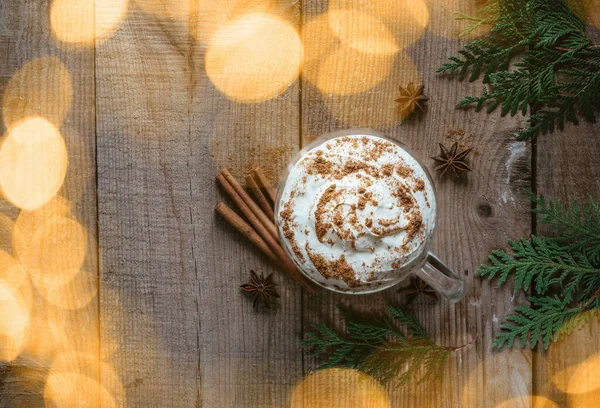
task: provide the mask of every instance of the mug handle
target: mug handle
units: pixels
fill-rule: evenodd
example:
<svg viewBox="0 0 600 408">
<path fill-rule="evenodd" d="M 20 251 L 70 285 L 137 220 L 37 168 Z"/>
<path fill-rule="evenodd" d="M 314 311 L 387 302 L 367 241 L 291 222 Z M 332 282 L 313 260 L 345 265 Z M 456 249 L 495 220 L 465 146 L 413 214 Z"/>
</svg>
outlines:
<svg viewBox="0 0 600 408">
<path fill-rule="evenodd" d="M 429 252 L 427 256 L 425 264 L 416 273 L 417 276 L 447 299 L 454 303 L 460 300 L 464 297 L 467 290 L 467 283 L 450 269 L 438 258 L 433 253 Z"/>
</svg>

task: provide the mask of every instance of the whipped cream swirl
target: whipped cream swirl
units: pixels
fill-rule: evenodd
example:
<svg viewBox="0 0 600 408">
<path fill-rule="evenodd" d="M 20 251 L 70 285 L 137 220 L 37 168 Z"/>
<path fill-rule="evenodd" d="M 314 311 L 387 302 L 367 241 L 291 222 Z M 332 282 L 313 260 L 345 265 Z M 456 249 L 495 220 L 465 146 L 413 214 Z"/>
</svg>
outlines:
<svg viewBox="0 0 600 408">
<path fill-rule="evenodd" d="M 405 273 L 401 268 L 424 254 L 427 240 L 434 229 L 436 206 L 433 188 L 423 169 L 411 155 L 399 146 L 383 138 L 370 135 L 352 135 L 330 139 L 306 152 L 290 169 L 278 206 L 277 223 L 284 242 L 295 263 L 315 280 L 326 286 L 334 286 L 339 290 L 358 291 L 365 287 L 382 285 L 395 281 Z"/>
</svg>

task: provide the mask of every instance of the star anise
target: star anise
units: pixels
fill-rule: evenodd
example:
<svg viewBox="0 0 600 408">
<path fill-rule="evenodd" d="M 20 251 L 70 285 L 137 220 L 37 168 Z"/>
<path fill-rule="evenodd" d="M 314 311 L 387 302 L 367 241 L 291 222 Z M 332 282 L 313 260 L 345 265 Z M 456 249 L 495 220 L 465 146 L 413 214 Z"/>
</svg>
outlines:
<svg viewBox="0 0 600 408">
<path fill-rule="evenodd" d="M 410 283 L 408 286 L 398 289 L 396 293 L 398 293 L 406 295 L 406 305 L 410 304 L 419 294 L 423 294 L 434 299 L 438 299 L 438 295 L 436 291 L 419 278 L 414 276 L 410 278 Z"/>
<path fill-rule="evenodd" d="M 424 104 L 430 99 L 424 95 L 423 96 L 424 85 L 417 86 L 410 82 L 406 88 L 399 86 L 400 96 L 394 101 L 400 104 L 400 109 L 403 115 L 407 116 L 415 110 L 415 108 L 419 108 L 423 112 L 425 107 Z"/>
<path fill-rule="evenodd" d="M 465 161 L 466 156 L 474 149 L 471 148 L 458 152 L 458 144 L 456 141 L 449 150 L 440 142 L 439 145 L 441 151 L 440 156 L 430 157 L 441 165 L 436 167 L 436 170 L 442 170 L 441 176 L 444 176 L 448 169 L 452 169 L 455 176 L 460 177 L 461 172 L 472 171 Z"/>
<path fill-rule="evenodd" d="M 240 286 L 242 290 L 250 294 L 254 298 L 253 306 L 256 310 L 262 303 L 267 309 L 270 307 L 273 300 L 280 297 L 276 290 L 277 285 L 273 281 L 273 273 L 269 274 L 265 279 L 263 272 L 260 276 L 253 270 L 251 270 L 251 278 L 250 282 Z"/>
</svg>

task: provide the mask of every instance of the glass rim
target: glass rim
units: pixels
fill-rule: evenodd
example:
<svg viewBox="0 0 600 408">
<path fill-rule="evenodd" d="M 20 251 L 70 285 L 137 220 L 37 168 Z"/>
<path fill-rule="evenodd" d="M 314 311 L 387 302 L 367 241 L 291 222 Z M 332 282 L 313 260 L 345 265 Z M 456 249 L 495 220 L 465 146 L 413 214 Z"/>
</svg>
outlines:
<svg viewBox="0 0 600 408">
<path fill-rule="evenodd" d="M 288 257 L 305 277 L 317 285 L 330 291 L 342 294 L 351 295 L 364 295 L 371 294 L 383 291 L 395 286 L 403 281 L 412 274 L 408 273 L 396 282 L 368 288 L 356 291 L 339 289 L 331 285 L 327 285 L 316 280 L 299 265 L 295 256 L 291 252 L 284 236 L 282 228 L 278 220 L 279 208 L 282 196 L 291 170 L 300 159 L 309 151 L 332 139 L 347 136 L 357 136 L 361 135 L 378 137 L 388 141 L 398 146 L 407 152 L 419 165 L 423 170 L 431 185 L 434 197 L 433 198 L 436 206 L 436 210 L 433 217 L 433 227 L 429 236 L 423 246 L 422 252 L 407 264 L 403 265 L 397 270 L 414 268 L 417 263 L 423 263 L 426 261 L 431 239 L 437 226 L 437 193 L 433 179 L 427 169 L 419 159 L 405 144 L 375 130 L 366 128 L 352 128 L 329 132 L 317 137 L 299 150 L 292 156 L 285 167 L 280 173 L 279 181 L 277 186 L 276 201 L 274 204 L 275 223 L 277 230 L 279 242 Z"/>
</svg>

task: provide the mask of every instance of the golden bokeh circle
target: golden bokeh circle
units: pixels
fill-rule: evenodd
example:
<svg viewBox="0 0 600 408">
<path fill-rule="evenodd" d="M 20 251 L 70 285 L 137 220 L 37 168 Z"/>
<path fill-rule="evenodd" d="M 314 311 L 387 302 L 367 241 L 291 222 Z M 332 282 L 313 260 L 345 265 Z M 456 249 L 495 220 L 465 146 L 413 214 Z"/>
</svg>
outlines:
<svg viewBox="0 0 600 408">
<path fill-rule="evenodd" d="M 23 65 L 10 79 L 4 90 L 2 100 L 2 109 L 4 124 L 9 128 L 21 121 L 34 117 L 42 117 L 57 127 L 61 126 L 67 115 L 72 104 L 73 90 L 71 77 L 67 69 L 60 59 L 51 56 L 34 59 Z"/>
<path fill-rule="evenodd" d="M 389 74 L 382 82 L 365 91 L 347 95 L 330 93 L 322 95 L 323 100 L 330 113 L 339 121 L 348 127 L 365 127 L 380 130 L 391 128 L 403 120 L 410 112 L 402 112 L 395 100 L 398 96 L 398 85 L 402 83 L 405 87 L 408 83 L 421 84 L 421 78 L 417 68 L 411 58 L 404 53 L 400 53 L 397 57 Z"/>
<path fill-rule="evenodd" d="M 387 391 L 378 381 L 361 371 L 352 369 L 333 368 L 316 371 L 304 379 L 294 390 L 291 399 L 291 408 L 391 408 L 391 403 Z"/>
<path fill-rule="evenodd" d="M 57 307 L 67 310 L 75 310 L 80 309 L 86 306 L 93 300 L 96 295 L 98 290 L 97 283 L 97 277 L 89 272 L 82 270 L 77 273 L 66 283 L 62 282 L 58 284 L 54 283 L 50 280 L 37 280 L 36 288 L 45 300 Z"/>
<path fill-rule="evenodd" d="M 76 45 L 93 47 L 96 43 L 110 38 L 119 27 L 128 9 L 128 0 L 53 0 L 50 12 L 50 24 L 54 35 L 59 41 Z"/>
<path fill-rule="evenodd" d="M 336 36 L 347 46 L 363 53 L 370 54 L 378 54 L 389 55 L 394 54 L 400 49 L 393 35 L 386 25 L 378 19 L 367 13 L 352 9 L 339 9 L 329 11 L 328 16 L 329 25 Z"/>
<path fill-rule="evenodd" d="M 299 35 L 290 23 L 278 17 L 264 13 L 250 13 L 221 27 L 214 35 L 208 46 L 205 62 L 207 75 L 216 88 L 227 97 L 238 102 L 249 103 L 261 102 L 274 98 L 287 89 L 298 77 L 302 63 L 303 49 Z"/>
<path fill-rule="evenodd" d="M 87 234 L 83 226 L 70 218 L 55 216 L 46 222 L 36 231 L 31 240 L 29 246 L 24 249 L 20 255 L 19 260 L 28 270 L 35 286 L 55 286 L 67 284 L 78 274 L 85 260 L 87 248 Z"/>
<path fill-rule="evenodd" d="M 338 11 L 347 11 L 352 10 L 372 17 L 368 20 L 363 18 L 363 30 L 379 30 L 382 23 L 386 25 L 386 31 L 392 34 L 394 39 L 394 44 L 400 49 L 404 49 L 415 43 L 424 33 L 429 23 L 430 14 L 427 6 L 423 0 L 331 0 L 329 3 L 329 9 L 330 13 L 334 13 Z M 378 19 L 374 23 L 372 19 Z"/>
<path fill-rule="evenodd" d="M 29 310 L 25 302 L 21 297 L 18 289 L 10 283 L 6 281 L 0 280 L 0 316 L 4 316 L 0 321 L 0 361 L 13 361 L 19 356 L 23 349 L 28 333 L 30 318 Z"/>
<path fill-rule="evenodd" d="M 58 192 L 62 186 L 66 175 L 68 159 L 67 150 L 63 139 L 57 128 L 45 119 L 39 117 L 35 117 L 19 123 L 10 129 L 0 148 L 0 186 L 5 197 L 14 205 L 22 209 L 33 210 L 42 206 L 51 200 Z"/>
</svg>

